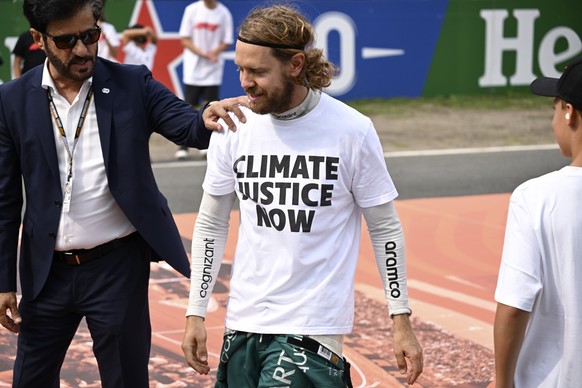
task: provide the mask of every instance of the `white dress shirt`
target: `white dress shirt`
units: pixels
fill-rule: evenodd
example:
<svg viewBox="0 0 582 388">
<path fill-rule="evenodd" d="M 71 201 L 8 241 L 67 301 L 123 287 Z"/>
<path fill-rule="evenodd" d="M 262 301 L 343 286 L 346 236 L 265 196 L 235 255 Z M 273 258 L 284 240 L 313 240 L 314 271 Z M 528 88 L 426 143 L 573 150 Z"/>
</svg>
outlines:
<svg viewBox="0 0 582 388">
<path fill-rule="evenodd" d="M 62 211 L 56 240 L 55 251 L 65 251 L 75 249 L 87 249 L 127 235 L 136 230 L 116 203 L 109 189 L 98 127 L 94 98 L 91 99 L 85 121 L 76 146 L 73 151 L 73 144 L 76 130 L 86 97 L 92 83 L 92 77 L 85 82 L 71 105 L 57 90 L 45 64 L 42 81 L 42 87 L 50 90 L 59 116 L 66 134 L 66 139 L 73 154 L 72 192 L 69 212 Z M 58 127 L 53 117 L 52 122 L 60 173 L 61 187 L 64 194 L 69 157 Z M 101 93 L 96 89 L 93 93 Z"/>
</svg>

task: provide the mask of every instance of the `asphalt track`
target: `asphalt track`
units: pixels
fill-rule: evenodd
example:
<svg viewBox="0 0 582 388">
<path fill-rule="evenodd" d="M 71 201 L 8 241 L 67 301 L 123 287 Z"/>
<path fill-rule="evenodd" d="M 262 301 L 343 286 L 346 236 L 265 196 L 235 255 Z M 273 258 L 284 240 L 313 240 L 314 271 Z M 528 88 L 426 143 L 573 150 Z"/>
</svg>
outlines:
<svg viewBox="0 0 582 388">
<path fill-rule="evenodd" d="M 387 154 L 387 164 L 400 193 L 396 204 L 406 235 L 409 291 L 413 315 L 413 324 L 425 353 L 425 370 L 415 386 L 426 387 L 489 387 L 493 378 L 492 327 L 495 308 L 493 296 L 503 240 L 509 193 L 520 183 L 530 178 L 560 168 L 568 163 L 554 146 L 530 148 L 462 150 Z M 361 251 L 355 282 L 356 308 L 354 333 L 346 338 L 345 355 L 352 364 L 352 376 L 355 387 L 400 387 L 405 385 L 402 376 L 398 373 L 391 350 L 390 326 L 369 240 L 363 225 Z M 188 295 L 188 281 L 180 278 L 164 264 L 153 264 L 150 291 L 153 339 L 150 367 L 151 387 L 212 387 L 211 377 L 199 376 L 185 365 L 180 347 L 184 325 L 184 308 Z M 199 203 L 205 166 L 204 161 L 154 164 L 160 190 L 167 196 L 188 251 L 197 207 Z M 99 387 L 98 372 L 91 353 L 91 341 L 86 328 L 81 327 L 67 355 L 61 377 L 62 387 Z M 238 214 L 235 209 L 232 214 L 228 245 L 207 322 L 211 366 L 215 367 L 220 347 L 228 280 L 228 271 L 234 252 Z M 15 346 L 15 335 L 0 331 L 0 386 L 9 386 Z"/>
<path fill-rule="evenodd" d="M 388 168 L 399 192 L 398 200 L 503 193 L 510 193 L 520 183 L 528 179 L 559 168 L 568 162 L 554 145 L 547 146 L 532 146 L 446 150 L 386 153 L 386 157 Z M 202 191 L 201 187 L 207 162 L 201 161 L 187 161 L 185 162 L 168 162 L 155 164 L 155 175 L 161 189 L 175 214 L 197 211 Z"/>
</svg>

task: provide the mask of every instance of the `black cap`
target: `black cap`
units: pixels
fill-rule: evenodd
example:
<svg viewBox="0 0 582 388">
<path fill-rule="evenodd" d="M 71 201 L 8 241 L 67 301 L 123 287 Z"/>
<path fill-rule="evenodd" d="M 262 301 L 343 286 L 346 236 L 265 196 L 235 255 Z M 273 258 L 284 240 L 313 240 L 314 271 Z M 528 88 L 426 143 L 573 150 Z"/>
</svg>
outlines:
<svg viewBox="0 0 582 388">
<path fill-rule="evenodd" d="M 582 57 L 571 62 L 566 68 L 564 72 L 559 79 L 556 78 L 542 77 L 536 79 L 531 83 L 530 88 L 531 92 L 537 95 L 551 97 L 558 97 L 574 106 L 577 110 L 582 110 Z"/>
</svg>

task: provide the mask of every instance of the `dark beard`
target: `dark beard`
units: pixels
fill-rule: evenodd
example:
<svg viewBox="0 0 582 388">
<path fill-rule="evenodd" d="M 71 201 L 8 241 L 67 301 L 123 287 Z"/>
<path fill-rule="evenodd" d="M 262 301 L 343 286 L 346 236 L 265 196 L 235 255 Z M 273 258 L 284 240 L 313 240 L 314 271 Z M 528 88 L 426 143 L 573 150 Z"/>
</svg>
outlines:
<svg viewBox="0 0 582 388">
<path fill-rule="evenodd" d="M 60 60 L 58 56 L 54 54 L 54 52 L 45 45 L 45 51 L 48 59 L 51 65 L 56 69 L 58 73 L 64 77 L 68 78 L 75 81 L 83 81 L 93 76 L 94 71 L 95 59 L 91 56 L 87 56 L 83 58 L 74 56 L 69 62 L 65 63 Z M 78 63 L 85 60 L 88 60 L 93 64 L 87 72 L 75 74 L 70 69 L 71 65 Z"/>
<path fill-rule="evenodd" d="M 294 87 L 293 82 L 287 79 L 282 89 L 274 91 L 274 95 L 263 95 L 264 101 L 258 104 L 251 102 L 250 107 L 253 112 L 263 115 L 273 113 L 282 113 L 292 108 L 289 105 L 289 98 L 292 94 Z M 255 94 L 256 90 L 261 90 L 256 88 L 246 89 L 247 94 Z"/>
</svg>

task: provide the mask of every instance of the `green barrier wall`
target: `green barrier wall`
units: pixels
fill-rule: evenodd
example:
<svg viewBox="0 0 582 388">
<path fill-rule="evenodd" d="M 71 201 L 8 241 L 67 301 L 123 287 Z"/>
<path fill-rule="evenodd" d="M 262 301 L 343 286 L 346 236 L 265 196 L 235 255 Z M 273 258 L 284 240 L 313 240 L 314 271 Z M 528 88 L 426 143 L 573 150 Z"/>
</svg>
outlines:
<svg viewBox="0 0 582 388">
<path fill-rule="evenodd" d="M 423 95 L 470 94 L 502 92 L 521 90 L 529 85 L 535 75 L 558 76 L 563 70 L 563 64 L 573 57 L 582 53 L 582 44 L 580 40 L 582 36 L 582 0 L 560 0 L 556 1 L 534 0 L 481 1 L 477 0 L 452 0 L 449 4 L 442 29 L 425 86 Z"/>
</svg>

